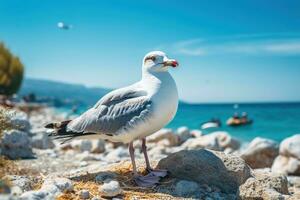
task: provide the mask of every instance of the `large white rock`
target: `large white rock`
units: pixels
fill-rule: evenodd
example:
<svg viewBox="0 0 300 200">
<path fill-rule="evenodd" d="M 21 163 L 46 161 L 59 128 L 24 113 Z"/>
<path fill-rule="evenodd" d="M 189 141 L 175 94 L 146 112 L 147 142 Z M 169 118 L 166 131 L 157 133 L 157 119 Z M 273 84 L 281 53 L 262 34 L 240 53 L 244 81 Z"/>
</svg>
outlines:
<svg viewBox="0 0 300 200">
<path fill-rule="evenodd" d="M 161 141 L 167 141 L 167 146 L 175 146 L 179 144 L 179 136 L 173 133 L 171 129 L 162 129 L 147 137 L 147 142 L 152 143 L 159 143 Z"/>
<path fill-rule="evenodd" d="M 237 150 L 240 146 L 240 142 L 236 139 L 229 135 L 230 134 L 224 131 L 217 131 L 210 134 L 206 135 L 206 137 L 215 138 L 218 140 L 219 145 L 223 151 L 224 150 L 227 148 L 234 149 L 232 150 Z"/>
<path fill-rule="evenodd" d="M 300 134 L 297 134 L 292 136 L 288 138 L 287 138 L 281 142 L 280 147 L 280 155 L 282 155 L 288 157 L 293 157 L 300 160 Z"/>
<path fill-rule="evenodd" d="M 254 177 L 250 177 L 246 182 L 239 187 L 239 195 L 241 199 L 251 200 L 262 199 L 260 200 L 267 199 L 277 199 L 285 199 L 287 198 L 289 193 L 288 188 L 288 183 L 287 179 L 284 175 L 280 174 L 273 173 L 267 172 L 263 172 L 255 171 L 253 175 L 254 175 Z"/>
<path fill-rule="evenodd" d="M 241 156 L 246 162 L 248 164 L 253 168 L 264 168 L 271 167 L 274 160 L 279 153 L 279 147 L 278 143 L 272 140 L 258 137 L 251 141 L 248 147 L 242 152 Z"/>
<path fill-rule="evenodd" d="M 214 132 L 210 134 L 201 136 L 200 137 L 192 138 L 188 139 L 185 143 L 182 144 L 183 147 L 188 150 L 193 149 L 205 148 L 213 150 L 221 150 L 230 149 L 235 150 L 239 148 L 241 143 L 237 140 L 231 137 L 227 132 L 219 131 L 218 132 Z"/>
<path fill-rule="evenodd" d="M 273 172 L 282 173 L 288 175 L 300 175 L 300 160 L 297 159 L 293 157 L 288 157 L 281 155 L 279 155 L 274 161 L 274 162 L 272 166 L 272 170 Z"/>
<path fill-rule="evenodd" d="M 192 150 L 203 148 L 207 148 L 208 149 L 220 151 L 221 149 L 221 148 L 218 142 L 217 138 L 210 137 L 206 137 L 202 136 L 204 137 L 192 138 L 191 138 L 184 142 L 181 146 L 183 149 Z"/>
<path fill-rule="evenodd" d="M 7 114 L 9 118 L 9 121 L 13 128 L 19 130 L 27 132 L 30 130 L 31 126 L 26 113 L 19 111 L 11 110 L 13 111 L 9 111 Z"/>
<path fill-rule="evenodd" d="M 1 154 L 6 156 L 11 159 L 26 158 L 32 158 L 33 156 L 32 148 L 30 140 L 28 134 L 22 131 L 16 130 L 12 130 L 4 131 L 1 140 L 0 139 Z"/>
<path fill-rule="evenodd" d="M 280 155 L 275 159 L 273 164 L 272 167 L 272 171 L 274 172 L 283 173 L 289 175 L 300 175 L 300 134 L 296 134 L 296 135 L 289 137 L 282 141 L 280 145 L 279 152 Z"/>
</svg>

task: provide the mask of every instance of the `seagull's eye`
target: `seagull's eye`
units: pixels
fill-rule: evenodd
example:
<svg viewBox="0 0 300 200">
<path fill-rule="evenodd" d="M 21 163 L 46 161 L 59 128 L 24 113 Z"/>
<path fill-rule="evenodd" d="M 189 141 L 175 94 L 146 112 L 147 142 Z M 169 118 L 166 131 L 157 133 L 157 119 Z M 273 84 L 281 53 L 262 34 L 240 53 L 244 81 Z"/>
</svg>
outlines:
<svg viewBox="0 0 300 200">
<path fill-rule="evenodd" d="M 154 55 L 152 56 L 150 56 L 145 59 L 145 61 L 149 60 L 153 60 L 151 61 L 155 62 L 156 58 Z"/>
<path fill-rule="evenodd" d="M 151 56 L 150 58 L 153 62 L 154 60 L 155 62 L 156 58 L 155 56 Z"/>
</svg>

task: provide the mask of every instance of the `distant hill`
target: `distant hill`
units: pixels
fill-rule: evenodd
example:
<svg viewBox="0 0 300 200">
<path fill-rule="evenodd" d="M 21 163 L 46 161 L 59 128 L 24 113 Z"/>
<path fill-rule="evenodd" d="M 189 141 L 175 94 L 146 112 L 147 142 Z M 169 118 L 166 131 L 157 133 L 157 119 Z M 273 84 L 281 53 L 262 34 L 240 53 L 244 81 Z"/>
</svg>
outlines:
<svg viewBox="0 0 300 200">
<path fill-rule="evenodd" d="M 88 106 L 95 104 L 99 99 L 99 98 L 103 96 L 107 93 L 111 91 L 111 89 L 103 88 L 91 87 L 87 87 L 83 85 L 77 84 L 72 84 L 54 81 L 47 80 L 37 79 L 26 78 L 23 82 L 22 86 L 19 92 L 21 96 L 27 95 L 30 93 L 34 93 L 38 98 L 47 99 L 51 99 L 57 101 L 63 102 L 70 105 L 75 103 L 83 105 Z"/>
</svg>

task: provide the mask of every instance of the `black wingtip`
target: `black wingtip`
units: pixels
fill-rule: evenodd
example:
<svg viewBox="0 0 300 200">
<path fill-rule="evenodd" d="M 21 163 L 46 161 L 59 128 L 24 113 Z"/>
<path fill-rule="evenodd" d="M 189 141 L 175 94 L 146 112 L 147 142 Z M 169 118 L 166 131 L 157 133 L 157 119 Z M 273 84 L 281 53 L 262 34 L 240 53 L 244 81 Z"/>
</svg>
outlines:
<svg viewBox="0 0 300 200">
<path fill-rule="evenodd" d="M 44 127 L 48 129 L 54 129 L 54 123 L 50 123 L 44 126 Z"/>
</svg>

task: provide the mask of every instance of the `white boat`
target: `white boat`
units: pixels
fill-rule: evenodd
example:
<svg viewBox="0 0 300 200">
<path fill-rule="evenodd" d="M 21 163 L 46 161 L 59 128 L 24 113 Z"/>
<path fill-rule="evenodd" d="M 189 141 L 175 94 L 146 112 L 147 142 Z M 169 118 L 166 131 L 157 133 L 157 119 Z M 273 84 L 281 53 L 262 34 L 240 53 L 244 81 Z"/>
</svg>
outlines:
<svg viewBox="0 0 300 200">
<path fill-rule="evenodd" d="M 219 127 L 219 124 L 215 122 L 207 122 L 201 125 L 201 129 L 217 128 Z"/>
</svg>

